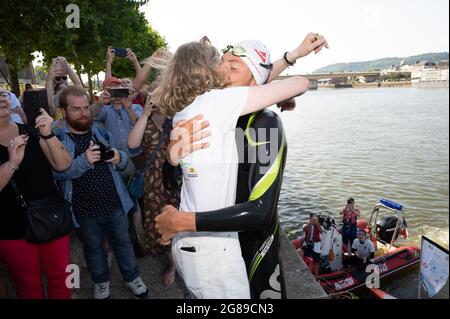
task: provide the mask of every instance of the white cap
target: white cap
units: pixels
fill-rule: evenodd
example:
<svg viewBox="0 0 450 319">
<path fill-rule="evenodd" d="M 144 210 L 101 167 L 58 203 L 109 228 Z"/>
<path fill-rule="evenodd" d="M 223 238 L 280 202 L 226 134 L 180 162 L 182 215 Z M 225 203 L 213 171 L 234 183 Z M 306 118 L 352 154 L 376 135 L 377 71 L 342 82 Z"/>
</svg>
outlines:
<svg viewBox="0 0 450 319">
<path fill-rule="evenodd" d="M 241 47 L 246 50 L 245 57 L 241 57 L 246 64 L 249 68 L 252 73 L 255 80 L 258 85 L 261 85 L 266 83 L 269 77 L 271 69 L 271 62 L 270 53 L 264 44 L 259 41 L 255 40 L 247 40 L 238 43 L 233 46 L 236 47 Z M 264 66 L 260 65 L 263 64 Z"/>
</svg>

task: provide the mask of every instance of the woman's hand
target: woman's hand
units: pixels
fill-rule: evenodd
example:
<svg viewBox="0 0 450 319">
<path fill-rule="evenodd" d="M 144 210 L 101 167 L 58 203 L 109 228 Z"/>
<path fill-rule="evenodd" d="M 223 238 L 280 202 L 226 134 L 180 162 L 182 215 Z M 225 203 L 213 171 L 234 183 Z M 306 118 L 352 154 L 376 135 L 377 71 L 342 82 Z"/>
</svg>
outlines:
<svg viewBox="0 0 450 319">
<path fill-rule="evenodd" d="M 51 134 L 52 132 L 52 124 L 54 120 L 53 119 L 45 110 L 41 108 L 40 111 L 41 111 L 41 115 L 39 115 L 36 119 L 36 124 L 35 128 L 39 129 L 40 135 L 43 136 L 47 136 Z"/>
<path fill-rule="evenodd" d="M 110 47 L 108 47 L 106 54 L 106 58 L 109 63 L 112 63 L 115 57 L 115 51 L 111 45 Z"/>
<path fill-rule="evenodd" d="M 17 168 L 19 167 L 23 160 L 26 147 L 29 137 L 25 135 L 19 135 L 11 140 L 9 147 L 8 145 L 9 162 L 14 166 Z"/>
<path fill-rule="evenodd" d="M 148 96 L 144 107 L 144 114 L 148 119 L 152 114 L 152 112 L 155 111 L 156 107 L 151 101 L 151 98 L 149 97 Z"/>
<path fill-rule="evenodd" d="M 133 64 L 138 63 L 139 63 L 137 58 L 134 52 L 129 48 L 126 49 L 127 53 L 127 57 Z"/>
<path fill-rule="evenodd" d="M 203 121 L 203 115 L 197 115 L 197 116 L 187 121 L 179 121 L 172 131 L 171 136 L 171 140 L 168 146 L 168 156 L 169 160 L 174 166 L 178 165 L 179 161 L 188 155 L 198 150 L 204 149 L 209 147 L 209 143 L 204 140 L 211 135 L 211 131 L 206 129 L 210 125 L 208 121 Z"/>
</svg>

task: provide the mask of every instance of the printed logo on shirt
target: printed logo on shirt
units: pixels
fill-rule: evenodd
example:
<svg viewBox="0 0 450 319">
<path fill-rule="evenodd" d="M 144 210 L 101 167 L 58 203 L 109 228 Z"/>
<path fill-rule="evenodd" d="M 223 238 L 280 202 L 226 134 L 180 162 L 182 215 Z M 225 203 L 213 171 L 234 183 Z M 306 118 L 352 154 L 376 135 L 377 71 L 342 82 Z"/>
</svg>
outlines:
<svg viewBox="0 0 450 319">
<path fill-rule="evenodd" d="M 190 166 L 188 169 L 188 176 L 192 178 L 198 177 L 198 175 L 196 169 L 194 167 Z"/>
</svg>

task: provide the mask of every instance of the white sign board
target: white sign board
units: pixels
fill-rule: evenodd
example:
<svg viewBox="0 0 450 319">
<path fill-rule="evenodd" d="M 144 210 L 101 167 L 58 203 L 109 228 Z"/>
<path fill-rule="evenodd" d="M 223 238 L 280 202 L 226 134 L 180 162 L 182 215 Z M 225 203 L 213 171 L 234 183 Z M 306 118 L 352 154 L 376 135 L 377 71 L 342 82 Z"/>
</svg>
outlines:
<svg viewBox="0 0 450 319">
<path fill-rule="evenodd" d="M 432 241 L 425 237 L 422 237 L 420 264 L 420 280 L 427 293 L 429 298 L 435 296 L 447 283 L 449 276 L 449 252 Z"/>
</svg>

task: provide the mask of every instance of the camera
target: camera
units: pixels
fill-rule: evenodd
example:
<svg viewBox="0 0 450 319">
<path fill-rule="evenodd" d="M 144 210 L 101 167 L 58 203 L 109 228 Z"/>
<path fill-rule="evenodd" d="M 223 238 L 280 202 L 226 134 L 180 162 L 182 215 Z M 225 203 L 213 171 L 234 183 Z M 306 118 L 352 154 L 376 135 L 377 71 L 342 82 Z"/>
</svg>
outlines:
<svg viewBox="0 0 450 319">
<path fill-rule="evenodd" d="M 126 98 L 129 96 L 130 92 L 129 93 L 129 88 L 118 87 L 114 87 L 108 89 L 111 98 Z"/>
<path fill-rule="evenodd" d="M 92 139 L 94 143 L 94 144 L 98 145 L 101 156 L 101 161 L 104 162 L 113 159 L 115 155 L 114 150 L 108 145 L 106 145 L 98 140 L 94 135 Z"/>
</svg>

